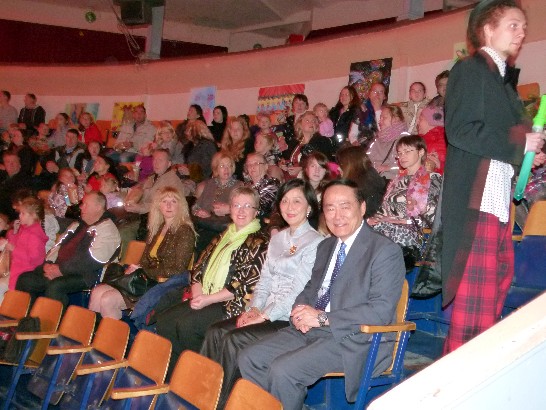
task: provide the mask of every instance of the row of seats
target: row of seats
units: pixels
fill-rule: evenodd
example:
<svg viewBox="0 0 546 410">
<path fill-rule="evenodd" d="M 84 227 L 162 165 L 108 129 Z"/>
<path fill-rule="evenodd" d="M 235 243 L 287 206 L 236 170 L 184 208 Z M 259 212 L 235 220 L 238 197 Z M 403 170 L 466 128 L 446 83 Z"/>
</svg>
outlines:
<svg viewBox="0 0 546 410">
<path fill-rule="evenodd" d="M 26 389 L 41 399 L 43 409 L 47 409 L 50 404 L 58 404 L 63 409 L 83 409 L 100 407 L 106 409 L 125 408 L 190 409 L 215 409 L 222 384 L 223 370 L 219 364 L 194 352 L 187 351 L 182 354 L 174 371 L 169 386 L 164 383 L 171 352 L 171 342 L 146 330 L 138 333 L 126 359 L 124 358 L 129 338 L 129 327 L 125 322 L 103 317 L 95 333 L 96 317 L 94 312 L 78 306 L 70 305 L 61 319 L 62 307 L 60 302 L 41 297 L 35 302 L 29 315 L 40 319 L 40 332 L 17 332 L 13 337 L 25 344 L 18 363 L 0 361 L 0 365 L 13 366 L 13 375 L 3 408 L 11 408 L 18 382 L 23 374 L 33 373 Z M 247 381 L 241 379 L 232 390 L 226 409 L 280 409 L 281 405 L 273 396 Z M 0 327 L 14 326 L 29 313 L 30 296 L 24 292 L 8 291 L 0 308 Z"/>
</svg>

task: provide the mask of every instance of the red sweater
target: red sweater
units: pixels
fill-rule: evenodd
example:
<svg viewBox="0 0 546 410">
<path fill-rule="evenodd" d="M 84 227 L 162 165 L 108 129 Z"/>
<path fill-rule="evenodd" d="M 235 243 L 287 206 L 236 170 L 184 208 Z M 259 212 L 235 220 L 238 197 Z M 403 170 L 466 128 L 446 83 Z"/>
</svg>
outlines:
<svg viewBox="0 0 546 410">
<path fill-rule="evenodd" d="M 447 148 L 446 138 L 445 133 L 445 128 L 440 126 L 439 126 L 432 129 L 424 135 L 422 136 L 427 146 L 427 152 L 429 153 L 436 152 L 438 155 L 440 163 L 440 168 L 434 171 L 443 175 L 446 156 Z"/>
<path fill-rule="evenodd" d="M 29 226 L 21 225 L 16 235 L 11 229 L 8 233 L 7 238 L 9 242 L 14 245 L 14 249 L 11 254 L 11 261 L 9 283 L 9 289 L 15 289 L 16 282 L 21 273 L 34 270 L 37 267 L 44 263 L 46 254 L 45 247 L 48 238 L 43 229 L 39 221 Z"/>
<path fill-rule="evenodd" d="M 97 125 L 93 122 L 86 130 L 82 131 L 82 133 L 84 137 L 84 142 L 87 146 L 91 141 L 96 141 L 100 144 L 102 145 L 103 144 L 103 140 L 101 132 Z"/>
</svg>

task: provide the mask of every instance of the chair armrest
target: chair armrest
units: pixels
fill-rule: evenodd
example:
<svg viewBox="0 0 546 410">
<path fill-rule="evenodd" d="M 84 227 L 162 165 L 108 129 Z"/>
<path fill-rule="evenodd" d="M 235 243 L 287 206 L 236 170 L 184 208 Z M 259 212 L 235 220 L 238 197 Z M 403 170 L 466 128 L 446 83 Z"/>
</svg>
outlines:
<svg viewBox="0 0 546 410">
<path fill-rule="evenodd" d="M 127 367 L 129 366 L 128 360 L 124 359 L 125 360 L 113 361 L 109 361 L 101 363 L 81 365 L 76 368 L 76 373 L 78 376 L 90 374 L 110 370 Z"/>
<path fill-rule="evenodd" d="M 404 323 L 399 323 L 388 325 L 381 326 L 377 325 L 361 325 L 361 332 L 369 334 L 376 333 L 385 333 L 405 331 L 411 331 L 416 329 L 416 324 L 412 322 L 402 322 Z"/>
<path fill-rule="evenodd" d="M 22 340 L 43 339 L 51 339 L 55 338 L 60 335 L 56 332 L 52 333 L 53 332 L 17 332 L 15 336 L 17 340 Z"/>
<path fill-rule="evenodd" d="M 50 346 L 45 352 L 49 355 L 55 355 L 75 353 L 84 353 L 89 351 L 93 348 L 91 346 L 72 345 L 74 346 Z"/>
<path fill-rule="evenodd" d="M 132 387 L 128 388 L 116 388 L 112 390 L 111 394 L 111 398 L 119 400 L 122 399 L 132 398 L 160 394 L 164 394 L 169 392 L 169 387 L 166 383 L 161 385 L 145 386 Z"/>
<path fill-rule="evenodd" d="M 10 327 L 17 326 L 19 322 L 19 320 L 17 319 L 5 319 L 1 321 L 0 322 L 0 328 Z"/>
</svg>

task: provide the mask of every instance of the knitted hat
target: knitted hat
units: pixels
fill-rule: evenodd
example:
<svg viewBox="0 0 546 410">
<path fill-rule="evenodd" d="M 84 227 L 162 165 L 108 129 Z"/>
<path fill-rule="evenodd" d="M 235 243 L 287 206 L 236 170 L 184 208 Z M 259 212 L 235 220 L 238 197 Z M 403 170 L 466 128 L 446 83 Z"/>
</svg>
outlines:
<svg viewBox="0 0 546 410">
<path fill-rule="evenodd" d="M 421 115 L 425 118 L 429 125 L 433 127 L 444 126 L 444 113 L 442 107 L 437 107 L 428 105 L 421 111 Z"/>
</svg>

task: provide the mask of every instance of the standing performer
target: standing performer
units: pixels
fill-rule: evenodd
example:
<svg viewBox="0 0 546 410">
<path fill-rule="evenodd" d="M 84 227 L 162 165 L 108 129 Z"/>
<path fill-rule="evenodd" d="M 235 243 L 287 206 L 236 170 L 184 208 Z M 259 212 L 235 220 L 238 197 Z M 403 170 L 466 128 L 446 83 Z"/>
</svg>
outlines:
<svg viewBox="0 0 546 410">
<path fill-rule="evenodd" d="M 522 124 L 522 106 L 515 89 L 518 72 L 510 63 L 518 54 L 526 34 L 526 17 L 514 0 L 482 0 L 471 13 L 467 33 L 469 43 L 475 50 L 471 57 L 456 64 L 450 74 L 446 96 L 446 129 L 448 148 L 445 169 L 442 214 L 444 237 L 442 256 L 443 305 L 453 302 L 451 324 L 444 346 L 444 354 L 452 351 L 499 321 L 504 302 L 514 274 L 514 259 L 509 220 L 511 181 L 514 174 L 514 166 L 520 166 L 525 151 L 539 152 L 543 144 L 541 133 L 530 133 L 530 127 Z M 542 155 L 537 157 L 537 164 L 545 161 Z"/>
</svg>

